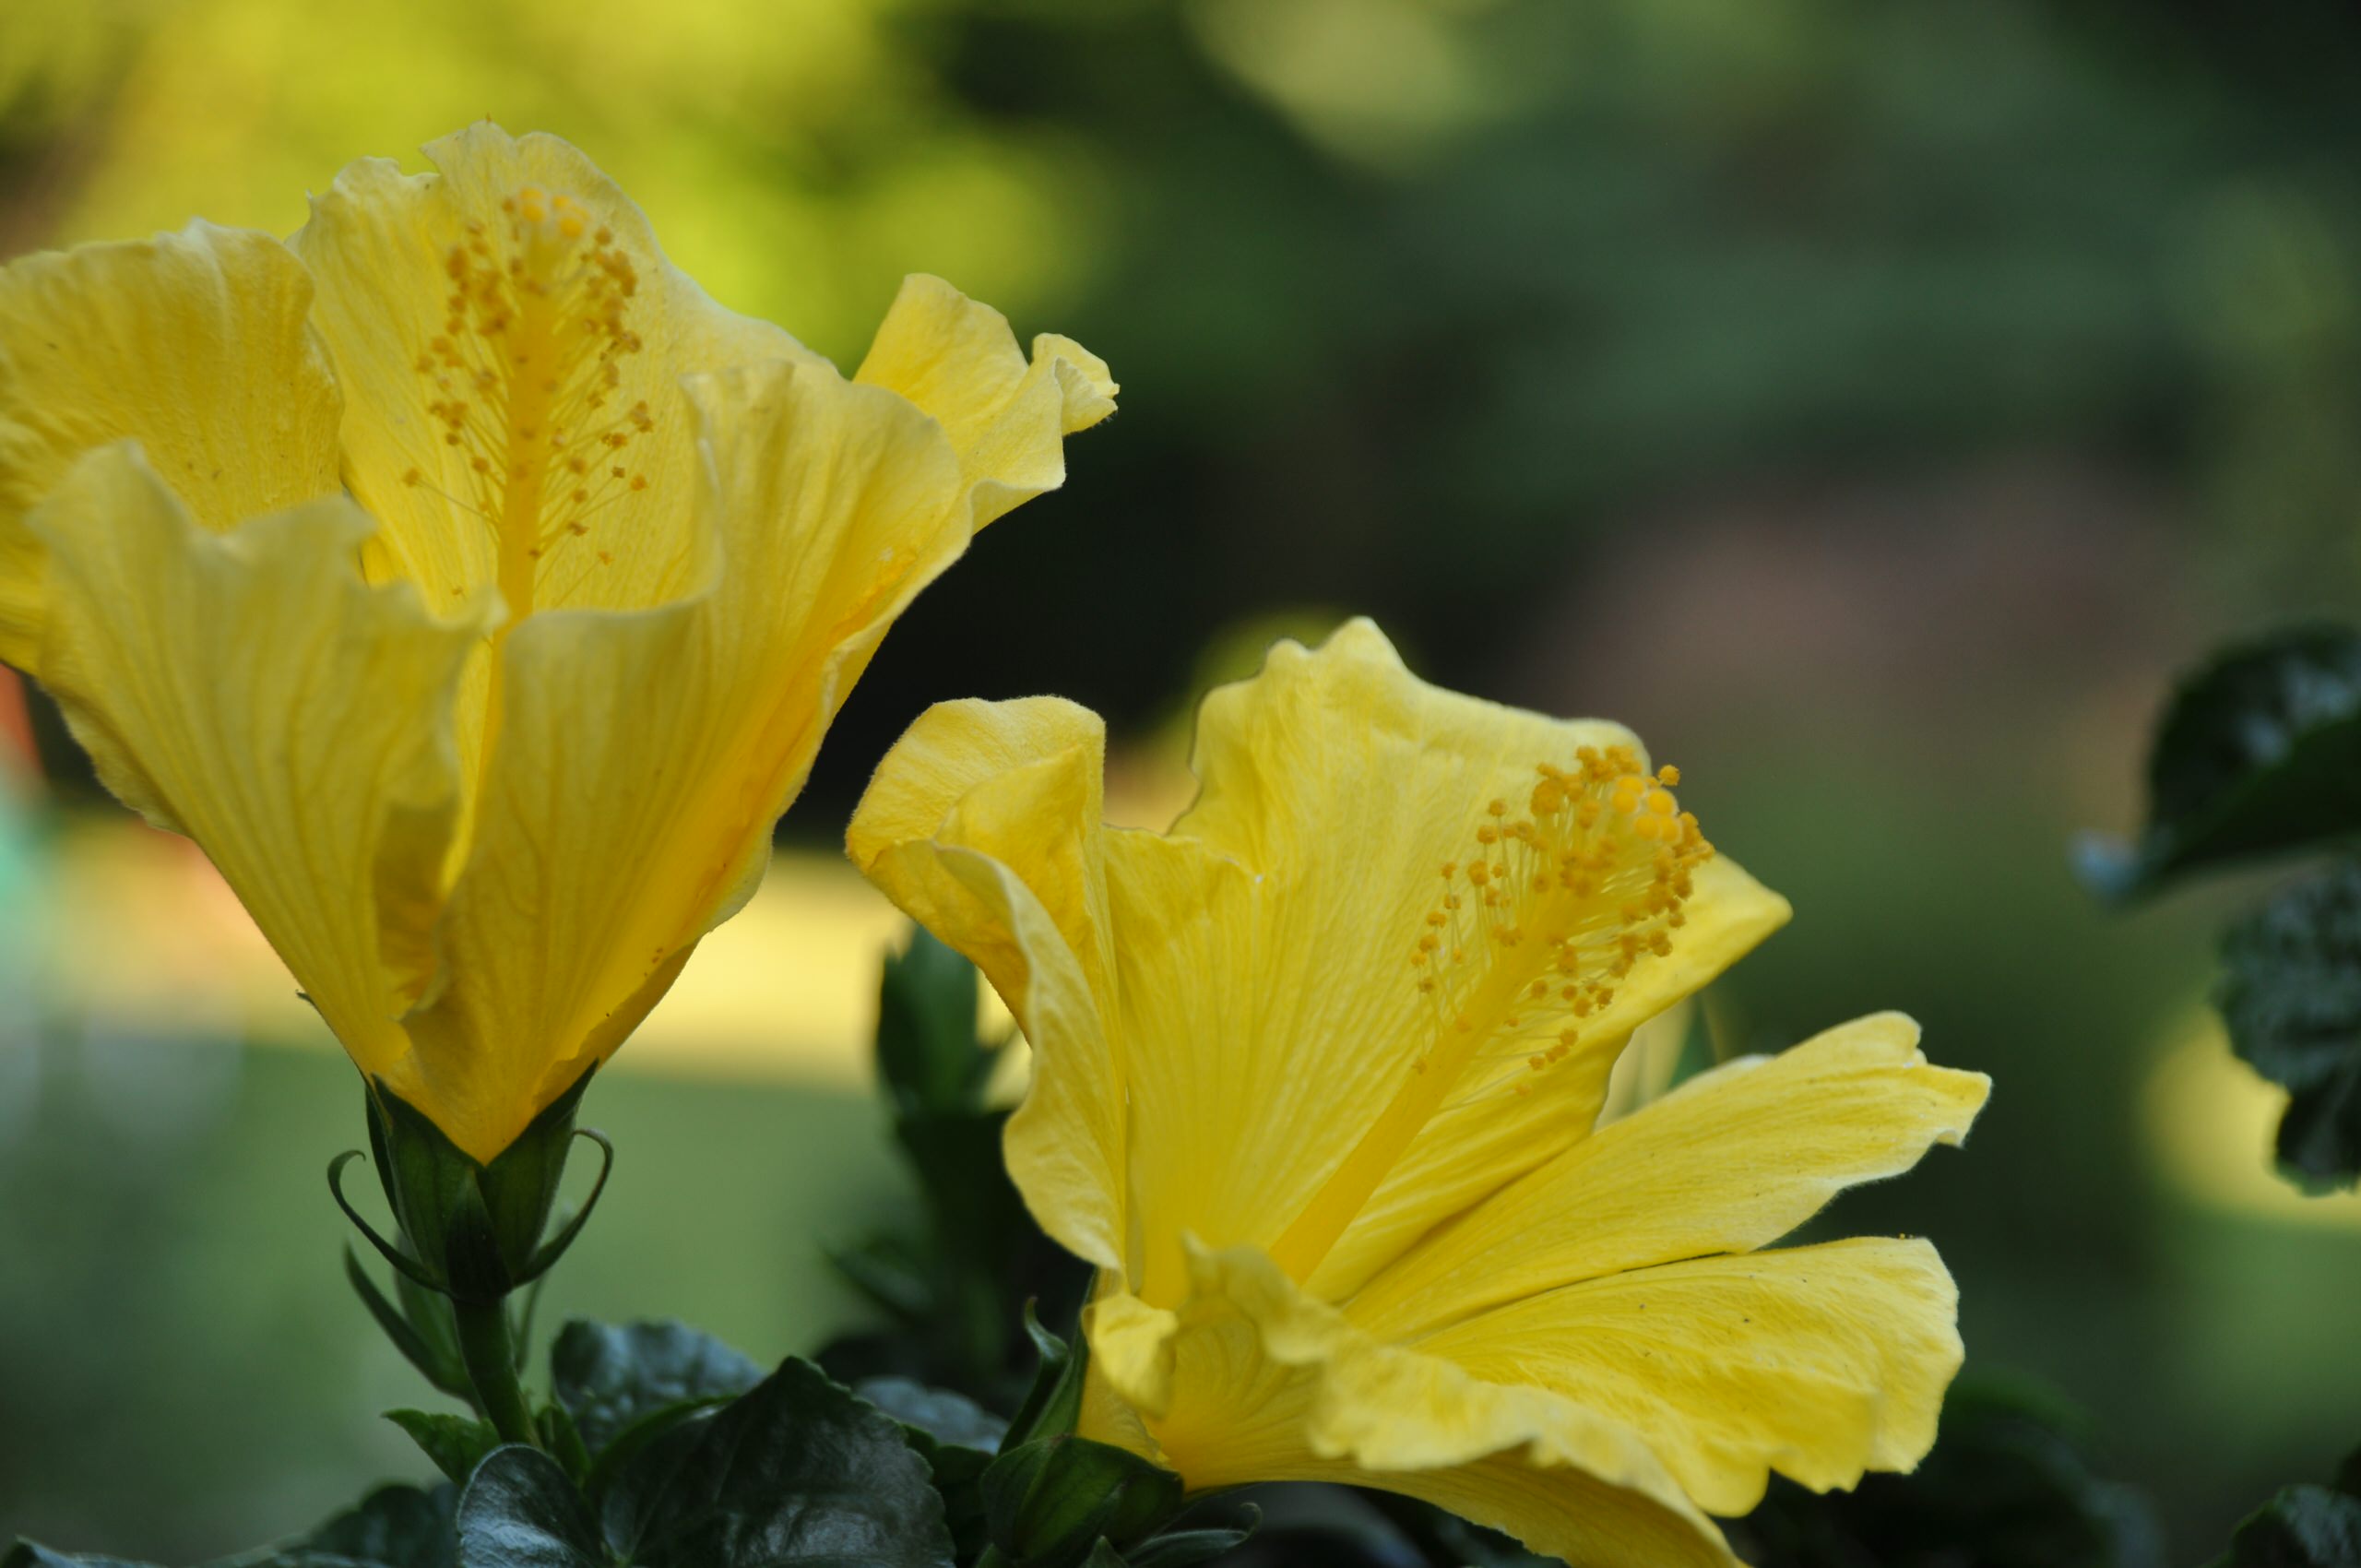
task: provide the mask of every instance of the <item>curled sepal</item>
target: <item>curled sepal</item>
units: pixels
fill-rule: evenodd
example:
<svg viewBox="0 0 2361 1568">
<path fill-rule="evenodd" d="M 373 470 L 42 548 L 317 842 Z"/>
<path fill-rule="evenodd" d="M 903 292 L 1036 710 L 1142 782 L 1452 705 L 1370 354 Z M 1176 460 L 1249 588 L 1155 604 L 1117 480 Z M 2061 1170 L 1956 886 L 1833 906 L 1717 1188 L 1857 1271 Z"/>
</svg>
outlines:
<svg viewBox="0 0 2361 1568">
<path fill-rule="evenodd" d="M 419 1264 L 380 1235 L 354 1208 L 341 1192 L 340 1180 L 342 1170 L 352 1160 L 362 1157 L 362 1151 L 350 1148 L 334 1158 L 327 1168 L 327 1182 L 333 1197 L 349 1220 L 386 1261 L 399 1273 L 418 1283 L 435 1289 L 442 1289 L 441 1284 Z"/>
<path fill-rule="evenodd" d="M 536 1282 L 562 1258 L 584 1228 L 603 1192 L 614 1160 L 613 1144 L 603 1133 L 591 1129 L 575 1128 L 572 1135 L 594 1142 L 602 1151 L 602 1166 L 592 1188 L 579 1208 L 558 1233 L 537 1250 L 516 1281 L 518 1286 Z"/>
</svg>

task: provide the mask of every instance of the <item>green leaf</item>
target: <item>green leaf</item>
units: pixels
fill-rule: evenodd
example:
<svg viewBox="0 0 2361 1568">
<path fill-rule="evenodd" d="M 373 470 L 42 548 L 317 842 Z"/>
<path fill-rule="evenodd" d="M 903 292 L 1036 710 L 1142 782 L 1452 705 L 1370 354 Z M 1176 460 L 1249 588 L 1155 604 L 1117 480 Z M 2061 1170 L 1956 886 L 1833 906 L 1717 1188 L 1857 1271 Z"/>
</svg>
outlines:
<svg viewBox="0 0 2361 1568">
<path fill-rule="evenodd" d="M 1129 1568 L 1125 1558 L 1102 1538 L 1095 1545 L 1082 1563 L 1080 1568 Z"/>
<path fill-rule="evenodd" d="M 519 1444 L 496 1449 L 478 1468 L 458 1502 L 457 1523 L 458 1568 L 607 1568 L 612 1560 L 588 1508 L 575 1485 L 554 1460 L 535 1449 Z M 718 1560 L 710 1568 L 727 1568 Z"/>
<path fill-rule="evenodd" d="M 451 1485 L 440 1485 L 430 1491 L 406 1485 L 383 1486 L 354 1507 L 338 1515 L 304 1536 L 213 1563 L 209 1568 L 455 1568 L 455 1515 L 458 1491 Z"/>
<path fill-rule="evenodd" d="M 2306 626 L 2230 649 L 2183 681 L 2167 709 L 2149 760 L 2149 818 L 2136 847 L 2085 843 L 2079 852 L 2079 869 L 2087 885 L 2106 897 L 2126 897 L 2150 892 L 2187 872 L 2272 853 L 2333 843 L 2361 830 L 2361 636 L 2336 626 Z"/>
<path fill-rule="evenodd" d="M 1201 1528 L 1163 1533 L 1133 1549 L 1128 1557 L 1128 1568 L 1193 1568 L 1239 1549 L 1252 1534 L 1255 1527 L 1255 1510 L 1248 1506 L 1248 1522 L 1241 1526 Z"/>
<path fill-rule="evenodd" d="M 499 1435 L 491 1423 L 460 1415 L 400 1408 L 385 1412 L 385 1418 L 404 1431 L 437 1467 L 455 1483 L 464 1485 L 482 1458 L 500 1444 Z"/>
<path fill-rule="evenodd" d="M 2308 1185 L 2349 1184 L 2361 1175 L 2361 863 L 2346 861 L 2292 887 L 2231 927 L 2224 941 L 2225 973 L 2216 996 L 2234 1048 L 2259 1074 L 2288 1089 L 2291 1098 L 2280 1123 L 2276 1147 L 2282 1169 Z"/>
<path fill-rule="evenodd" d="M 937 1443 L 991 1453 L 996 1452 L 1009 1424 L 961 1394 L 930 1387 L 905 1377 L 881 1376 L 863 1380 L 854 1385 L 854 1392 L 904 1425 L 925 1435 Z"/>
<path fill-rule="evenodd" d="M 1101 1537 L 1124 1549 L 1145 1538 L 1179 1512 L 1184 1492 L 1181 1478 L 1122 1449 L 1074 1436 L 1038 1439 L 1002 1454 L 986 1472 L 981 1483 L 991 1542 L 1004 1555 L 1026 1568 L 1068 1568 L 1082 1562 Z"/>
<path fill-rule="evenodd" d="M 609 1538 L 635 1565 L 666 1568 L 950 1568 L 951 1543 L 927 1465 L 904 1439 L 902 1425 L 834 1383 L 809 1362 L 792 1359 L 731 1405 L 683 1423 L 652 1444 L 619 1476 L 606 1512 Z"/>
<path fill-rule="evenodd" d="M 2361 1563 L 2361 1498 L 2331 1488 L 2304 1485 L 2283 1490 L 2273 1502 L 2244 1521 L 2236 1532 L 2228 1556 L 2221 1561 L 2230 1568 L 2355 1568 Z"/>
<path fill-rule="evenodd" d="M 640 1419 L 670 1407 L 736 1396 L 757 1385 L 764 1376 L 758 1364 L 710 1336 L 671 1320 L 617 1326 L 577 1320 L 564 1324 L 552 1349 L 552 1384 L 557 1398 L 572 1416 L 585 1446 L 593 1456 Z"/>
<path fill-rule="evenodd" d="M 854 1392 L 899 1422 L 909 1443 L 928 1463 L 954 1541 L 955 1554 L 963 1561 L 974 1557 L 987 1539 L 987 1517 L 980 1482 L 1006 1431 L 1006 1422 L 963 1396 L 897 1376 L 879 1376 L 855 1383 Z"/>
<path fill-rule="evenodd" d="M 875 1045 L 880 1076 L 902 1114 L 972 1110 L 994 1063 L 994 1055 L 977 1039 L 978 978 L 968 961 L 921 928 L 915 927 L 906 952 L 886 955 L 882 970 Z"/>
<path fill-rule="evenodd" d="M 327 1521 L 280 1560 L 294 1568 L 325 1568 L 336 1562 L 378 1564 L 385 1568 L 452 1568 L 456 1562 L 454 1535 L 457 1489 L 444 1485 L 429 1490 L 397 1484 L 378 1489 L 356 1507 Z"/>
</svg>

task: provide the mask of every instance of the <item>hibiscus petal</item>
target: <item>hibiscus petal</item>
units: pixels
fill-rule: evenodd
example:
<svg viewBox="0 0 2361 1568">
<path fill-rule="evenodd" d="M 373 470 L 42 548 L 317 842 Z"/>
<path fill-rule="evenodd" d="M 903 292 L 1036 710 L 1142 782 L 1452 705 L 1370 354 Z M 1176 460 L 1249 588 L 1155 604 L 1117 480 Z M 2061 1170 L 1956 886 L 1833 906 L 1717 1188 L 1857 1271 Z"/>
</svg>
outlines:
<svg viewBox="0 0 2361 1568">
<path fill-rule="evenodd" d="M 1943 1394 L 1963 1361 L 1954 1284 L 1928 1242 L 1870 1238 L 1788 1250 L 1673 1263 L 1571 1287 L 1489 1311 L 1418 1341 L 1419 1352 L 1453 1362 L 1478 1379 L 1535 1384 L 1626 1423 L 1642 1434 L 1688 1494 L 1714 1514 L 1742 1515 L 1760 1502 L 1772 1469 L 1816 1490 L 1853 1486 L 1868 1469 L 1909 1471 L 1933 1444 Z"/>
<path fill-rule="evenodd" d="M 1637 1432 L 1612 1417 L 1519 1380 L 1482 1381 L 1447 1360 L 1378 1345 L 1293 1284 L 1268 1256 L 1251 1247 L 1193 1253 L 1191 1295 L 1177 1313 L 1160 1313 L 1118 1296 L 1092 1308 L 1093 1372 L 1116 1396 L 1137 1399 L 1157 1455 L 1199 1490 L 1255 1480 L 1310 1479 L 1375 1487 L 1425 1499 L 1517 1537 L 1536 1550 L 1613 1568 L 1735 1563 L 1717 1532 L 1682 1493 Z M 1085 1435 L 1120 1442 L 1125 1433 L 1086 1427 Z"/>
<path fill-rule="evenodd" d="M 1010 1172 L 1045 1230 L 1080 1256 L 1111 1269 L 1122 1266 L 1126 1087 L 1107 1019 L 1115 1012 L 1101 842 L 1103 728 L 1094 714 L 1060 699 L 953 702 L 931 707 L 889 751 L 850 823 L 847 849 L 859 867 L 904 909 L 977 964 L 1014 1013 L 1033 1048 L 1033 1080 L 1005 1134 Z"/>
<path fill-rule="evenodd" d="M 110 789 L 157 825 L 190 835 L 204 848 L 364 1072 L 392 1071 L 408 1046 L 394 1019 L 423 983 L 432 961 L 431 928 L 458 794 L 449 717 L 460 665 L 481 625 L 431 617 L 410 588 L 371 588 L 355 564 L 373 523 L 341 496 L 252 520 L 226 536 L 206 532 L 128 445 L 90 453 L 33 515 L 29 525 L 49 552 L 47 623 L 40 652 L 43 676 Z"/>
<path fill-rule="evenodd" d="M 302 264 L 270 236 L 194 221 L 179 233 L 26 256 L 0 270 L 0 659 L 38 674 L 44 551 L 24 519 L 85 452 L 128 437 L 142 443 L 148 460 L 203 527 L 218 530 L 337 490 L 338 396 L 323 347 L 305 323 L 314 290 Z"/>
<path fill-rule="evenodd" d="M 1729 1063 L 1597 1133 L 1426 1239 L 1370 1284 L 1350 1307 L 1357 1323 L 1387 1338 L 1409 1335 L 1465 1313 L 1584 1279 L 1702 1254 L 1747 1252 L 1786 1235 L 1846 1186 L 1906 1171 L 1934 1143 L 1961 1143 L 1989 1091 L 1985 1075 L 1931 1067 L 1917 1050 L 1917 1026 L 1900 1015 L 1885 1013 L 1841 1026 L 1777 1055 Z"/>
<path fill-rule="evenodd" d="M 907 279 L 854 379 L 896 390 L 942 422 L 976 492 L 974 527 L 980 529 L 1027 499 L 1059 487 L 1066 477 L 1061 438 L 1090 427 L 1112 413 L 1118 386 L 1104 362 L 1069 339 L 1047 334 L 1036 337 L 1028 362 L 1002 314 L 963 295 L 940 279 L 917 274 Z"/>
</svg>

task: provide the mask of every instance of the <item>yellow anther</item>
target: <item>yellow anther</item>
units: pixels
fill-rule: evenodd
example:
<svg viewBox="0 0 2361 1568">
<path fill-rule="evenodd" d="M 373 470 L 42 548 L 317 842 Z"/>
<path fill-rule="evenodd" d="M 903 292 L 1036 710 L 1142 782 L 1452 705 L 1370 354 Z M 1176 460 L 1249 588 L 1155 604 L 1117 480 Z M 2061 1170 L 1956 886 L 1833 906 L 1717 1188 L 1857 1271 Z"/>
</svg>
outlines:
<svg viewBox="0 0 2361 1568">
<path fill-rule="evenodd" d="M 1659 789 L 1650 792 L 1646 798 L 1646 808 L 1652 814 L 1662 817 L 1673 817 L 1677 812 L 1675 797 L 1667 790 Z"/>
<path fill-rule="evenodd" d="M 1508 808 L 1506 801 L 1501 798 L 1495 798 L 1489 802 L 1485 809 L 1487 814 L 1497 818 L 1505 815 Z"/>
<path fill-rule="evenodd" d="M 1681 772 L 1676 766 L 1666 764 L 1659 768 L 1656 776 L 1659 782 L 1667 787 L 1677 787 L 1680 781 Z"/>
</svg>

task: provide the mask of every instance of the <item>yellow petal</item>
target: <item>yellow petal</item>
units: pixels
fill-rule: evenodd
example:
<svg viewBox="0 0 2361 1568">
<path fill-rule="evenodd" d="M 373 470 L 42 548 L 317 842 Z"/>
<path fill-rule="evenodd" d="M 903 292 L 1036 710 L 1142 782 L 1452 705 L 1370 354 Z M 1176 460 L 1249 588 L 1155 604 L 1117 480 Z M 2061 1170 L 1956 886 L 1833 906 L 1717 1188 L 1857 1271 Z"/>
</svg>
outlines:
<svg viewBox="0 0 2361 1568">
<path fill-rule="evenodd" d="M 906 280 L 854 379 L 896 390 L 943 423 L 976 493 L 974 526 L 980 529 L 1024 501 L 1060 486 L 1065 476 L 1062 437 L 1093 426 L 1112 412 L 1118 386 L 1104 362 L 1067 338 L 1037 336 L 1029 362 L 1001 313 L 966 297 L 940 279 L 915 274 Z"/>
<path fill-rule="evenodd" d="M 42 619 L 42 549 L 24 519 L 85 452 L 127 437 L 141 442 L 148 461 L 204 527 L 217 530 L 336 490 L 338 397 L 326 355 L 305 321 L 313 289 L 302 265 L 274 238 L 196 221 L 177 234 L 25 256 L 0 270 L 0 659 L 34 671 Z"/>
<path fill-rule="evenodd" d="M 1197 1489 L 1273 1479 L 1318 1479 L 1376 1487 L 1426 1499 L 1516 1536 L 1535 1550 L 1583 1562 L 1652 1568 L 1660 1564 L 1733 1564 L 1717 1531 L 1686 1499 L 1638 1434 L 1613 1418 L 1511 1376 L 1485 1383 L 1448 1360 L 1376 1344 L 1294 1285 L 1266 1255 L 1248 1247 L 1193 1253 L 1191 1294 L 1177 1313 L 1160 1313 L 1121 1296 L 1097 1302 L 1090 1318 L 1094 1377 L 1133 1408 L 1162 1457 Z M 1145 1386 L 1126 1375 L 1145 1369 Z"/>
<path fill-rule="evenodd" d="M 1857 1019 L 1773 1057 L 1743 1059 L 1696 1078 L 1664 1099 L 1603 1129 L 1429 1237 L 1370 1283 L 1351 1306 L 1356 1322 L 1384 1337 L 1399 1337 L 1487 1307 L 1598 1276 L 1714 1253 L 1749 1251 L 1788 1233 L 1845 1187 L 1905 1171 L 1935 1143 L 1959 1144 L 1989 1092 L 1985 1075 L 1931 1067 L 1918 1051 L 1916 1025 L 1898 1014 Z"/>
<path fill-rule="evenodd" d="M 1011 1008 L 1034 1049 L 1032 1082 L 1005 1134 L 1009 1170 L 1043 1229 L 1078 1256 L 1117 1270 L 1123 1265 L 1125 1086 L 1107 1019 L 1114 1013 L 1100 825 L 1104 733 L 1097 718 L 1071 703 L 1047 698 L 1007 703 L 952 702 L 931 707 L 889 751 L 850 823 L 847 850 L 861 870 L 908 912 L 976 963 Z"/>
<path fill-rule="evenodd" d="M 640 209 L 576 148 L 545 133 L 516 137 L 482 121 L 427 147 L 437 172 L 406 176 L 391 160 L 360 160 L 342 172 L 291 244 L 319 280 L 316 317 L 346 385 L 345 482 L 385 527 L 371 556 L 372 574 L 409 578 L 436 605 L 457 602 L 499 577 L 513 620 L 537 609 L 579 605 L 644 608 L 695 591 L 713 565 L 693 498 L 700 477 L 694 419 L 680 387 L 683 375 L 769 359 L 808 357 L 784 330 L 722 309 L 666 259 Z M 518 578 L 502 571 L 501 544 L 536 528 L 553 537 Z M 514 263 L 520 268 L 488 316 L 471 293 L 454 310 L 454 293 Z M 591 295 L 587 279 L 608 271 L 593 256 L 618 256 L 634 277 L 629 299 Z M 637 347 L 617 346 L 601 327 L 607 302 Z M 560 196 L 580 211 L 572 236 L 556 232 Z M 456 404 L 465 411 L 450 445 L 453 424 L 434 410 Z M 577 483 L 591 493 L 582 507 L 564 502 Z M 578 516 L 589 532 L 570 538 L 564 521 Z M 518 204 L 539 192 L 539 223 Z M 467 261 L 463 278 L 454 279 L 454 252 Z M 448 341 L 457 368 L 436 349 Z"/>
<path fill-rule="evenodd" d="M 89 454 L 30 520 L 51 557 L 42 673 L 109 788 L 157 825 L 189 834 L 207 850 L 326 1020 L 366 1072 L 390 1070 L 407 1046 L 394 1021 L 427 975 L 442 858 L 458 798 L 449 712 L 460 664 L 481 625 L 433 619 L 410 588 L 370 588 L 354 564 L 372 523 L 341 496 L 254 520 L 223 536 L 204 531 L 131 446 Z"/>
<path fill-rule="evenodd" d="M 1607 1072 L 1630 1028 L 1703 983 L 1786 919 L 1786 906 L 1724 861 L 1704 866 L 1685 929 L 1666 957 L 1644 956 L 1609 1005 L 1584 1020 L 1582 1049 L 1538 1075 L 1528 1071 L 1529 1047 L 1479 1029 L 1465 1067 L 1450 1065 L 1458 1042 L 1407 961 L 1444 889 L 1436 869 L 1473 857 L 1495 800 L 1522 811 L 1543 763 L 1572 766 L 1581 749 L 1639 748 L 1619 725 L 1549 719 L 1442 691 L 1413 677 L 1375 625 L 1356 620 L 1314 652 L 1281 642 L 1257 679 L 1213 693 L 1200 716 L 1195 765 L 1204 793 L 1174 829 L 1258 874 L 1252 975 L 1223 977 L 1239 1018 L 1221 1037 L 1169 1043 L 1200 1064 L 1168 1100 L 1142 1104 L 1140 1123 L 1204 1128 L 1176 1158 L 1136 1171 L 1142 1207 L 1212 1242 L 1271 1244 L 1326 1298 L 1343 1295 L 1422 1231 L 1581 1136 L 1594 1123 Z M 1232 1093 L 1232 1085 L 1268 1080 L 1265 1093 Z"/>
<path fill-rule="evenodd" d="M 1932 1246 L 1922 1241 L 1862 1239 L 1790 1250 L 1670 1263 L 1518 1301 L 1424 1337 L 1418 1348 L 1481 1378 L 1529 1382 L 1634 1428 L 1698 1504 L 1715 1514 L 1742 1515 L 1760 1502 L 1773 1468 L 1815 1490 L 1853 1486 L 1868 1469 L 1910 1470 L 1933 1443 L 1943 1394 L 1962 1362 L 1954 1286 Z"/>
<path fill-rule="evenodd" d="M 647 612 L 555 611 L 528 619 L 505 638 L 504 717 L 479 808 L 474 839 L 442 932 L 452 983 L 415 1024 L 432 1114 L 470 1153 L 496 1153 L 539 1110 L 623 1037 L 662 991 L 650 983 L 749 894 L 765 861 L 772 826 L 801 789 L 824 732 L 896 616 L 967 544 L 970 532 L 957 466 L 938 427 L 897 396 L 846 383 L 823 362 L 777 361 L 692 382 L 719 487 L 706 495 L 704 519 L 720 541 L 715 576 L 698 595 Z"/>
</svg>

